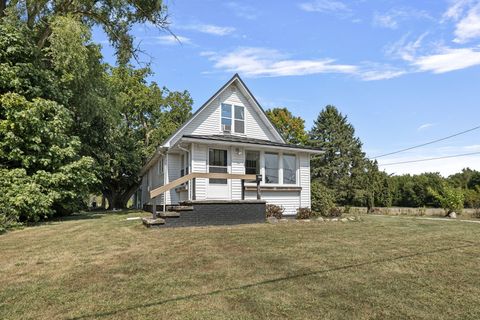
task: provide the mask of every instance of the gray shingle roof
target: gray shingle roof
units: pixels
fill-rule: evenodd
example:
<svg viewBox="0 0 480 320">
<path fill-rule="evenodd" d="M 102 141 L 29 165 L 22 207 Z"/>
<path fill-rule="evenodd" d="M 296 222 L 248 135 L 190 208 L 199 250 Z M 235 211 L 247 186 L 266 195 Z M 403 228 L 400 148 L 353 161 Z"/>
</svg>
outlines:
<svg viewBox="0 0 480 320">
<path fill-rule="evenodd" d="M 267 140 L 257 139 L 231 135 L 184 135 L 181 137 L 196 139 L 214 141 L 229 142 L 250 144 L 257 145 L 261 145 L 274 146 L 286 148 L 297 149 L 318 151 L 322 151 L 320 149 L 308 146 L 295 145 L 293 144 L 280 143 Z"/>
</svg>

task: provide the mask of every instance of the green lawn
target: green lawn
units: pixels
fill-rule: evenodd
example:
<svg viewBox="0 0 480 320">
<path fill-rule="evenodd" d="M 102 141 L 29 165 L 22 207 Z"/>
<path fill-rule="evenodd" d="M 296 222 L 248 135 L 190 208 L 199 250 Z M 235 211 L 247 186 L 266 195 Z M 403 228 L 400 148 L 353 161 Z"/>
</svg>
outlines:
<svg viewBox="0 0 480 320">
<path fill-rule="evenodd" d="M 409 217 L 366 217 L 364 222 L 264 224 L 224 227 L 161 229 L 146 229 L 137 221 L 125 221 L 126 217 L 140 214 L 132 212 L 126 214 L 92 214 L 12 232 L 0 236 L 0 319 L 235 319 L 276 318 L 367 319 L 480 319 L 480 224 L 423 220 Z"/>
</svg>

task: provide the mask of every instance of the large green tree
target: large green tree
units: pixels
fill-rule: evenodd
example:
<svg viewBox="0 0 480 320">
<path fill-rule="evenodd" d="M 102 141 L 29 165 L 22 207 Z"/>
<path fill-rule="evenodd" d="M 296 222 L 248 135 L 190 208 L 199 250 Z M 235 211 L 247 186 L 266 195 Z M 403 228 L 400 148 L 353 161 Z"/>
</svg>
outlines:
<svg viewBox="0 0 480 320">
<path fill-rule="evenodd" d="M 100 190 L 108 200 L 111 208 L 125 208 L 129 199 L 141 183 L 138 174 L 143 164 L 153 153 L 158 145 L 181 125 L 190 116 L 192 100 L 188 92 L 172 92 L 165 88 L 161 88 L 154 82 L 148 83 L 146 79 L 150 74 L 149 68 L 135 69 L 129 66 L 124 66 L 111 69 L 108 78 L 108 90 L 110 94 L 110 103 L 116 112 L 116 119 L 110 123 L 109 129 L 103 138 L 95 156 L 102 169 Z"/>
<path fill-rule="evenodd" d="M 118 62 L 125 65 L 137 51 L 134 46 L 131 31 L 134 24 L 149 23 L 163 30 L 168 30 L 168 20 L 167 9 L 162 0 L 36 0 L 32 1 L 24 0 L 0 0 L 0 19 L 8 14 L 16 15 L 22 19 L 33 33 L 38 48 L 48 47 L 50 38 L 54 31 L 57 18 L 62 17 L 68 17 L 78 21 L 90 28 L 95 25 L 101 27 L 109 38 L 110 42 L 116 50 Z"/>
<path fill-rule="evenodd" d="M 363 188 L 362 184 L 366 173 L 366 159 L 365 154 L 362 150 L 362 144 L 358 137 L 355 136 L 355 131 L 353 127 L 348 121 L 347 117 L 341 114 L 335 106 L 328 105 L 319 114 L 309 134 L 309 143 L 313 146 L 321 149 L 325 152 L 314 157 L 311 162 L 311 174 L 313 179 L 318 181 L 334 192 L 338 204 L 351 204 L 356 196 L 356 193 Z"/>
<path fill-rule="evenodd" d="M 292 114 L 287 108 L 274 108 L 266 111 L 268 117 L 281 134 L 284 139 L 289 143 L 302 145 L 306 144 L 308 140 L 308 136 L 305 130 L 305 121 L 301 117 L 297 117 Z"/>
</svg>

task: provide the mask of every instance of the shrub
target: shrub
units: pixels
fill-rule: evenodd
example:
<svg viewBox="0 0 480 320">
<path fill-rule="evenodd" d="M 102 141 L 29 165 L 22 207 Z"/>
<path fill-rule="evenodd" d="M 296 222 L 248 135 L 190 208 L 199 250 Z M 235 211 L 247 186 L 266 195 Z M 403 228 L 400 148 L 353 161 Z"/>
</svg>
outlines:
<svg viewBox="0 0 480 320">
<path fill-rule="evenodd" d="M 298 208 L 297 210 L 296 219 L 309 219 L 317 215 L 316 214 L 316 213 L 309 208 L 305 207 L 303 208 Z"/>
<path fill-rule="evenodd" d="M 446 211 L 447 215 L 453 212 L 460 214 L 462 212 L 464 203 L 464 195 L 462 190 L 458 188 L 451 187 L 445 183 L 443 183 L 439 192 L 429 187 L 429 191 L 434 198 L 440 203 L 442 208 Z"/>
<path fill-rule="evenodd" d="M 317 181 L 313 181 L 311 185 L 312 210 L 318 213 L 323 216 L 329 216 L 329 211 L 335 207 L 334 197 L 331 191 L 327 188 Z"/>
<path fill-rule="evenodd" d="M 345 207 L 344 205 L 343 211 L 345 214 L 349 214 L 351 210 L 351 206 L 346 205 Z"/>
<path fill-rule="evenodd" d="M 266 209 L 266 217 L 274 217 L 278 219 L 280 219 L 283 217 L 284 209 L 282 206 L 278 206 L 273 204 L 267 204 Z"/>
<path fill-rule="evenodd" d="M 337 217 L 341 217 L 343 213 L 343 212 L 342 208 L 338 207 L 334 207 L 330 209 L 328 213 L 328 217 L 332 217 L 333 218 Z"/>
</svg>

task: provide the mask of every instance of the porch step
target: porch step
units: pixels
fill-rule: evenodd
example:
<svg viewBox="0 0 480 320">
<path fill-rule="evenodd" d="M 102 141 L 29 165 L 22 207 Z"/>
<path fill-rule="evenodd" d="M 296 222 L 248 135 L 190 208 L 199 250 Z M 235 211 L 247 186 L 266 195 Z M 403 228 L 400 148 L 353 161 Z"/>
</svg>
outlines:
<svg viewBox="0 0 480 320">
<path fill-rule="evenodd" d="M 178 212 L 167 211 L 165 212 L 161 211 L 157 211 L 157 215 L 162 218 L 176 218 L 180 217 L 180 213 Z"/>
<path fill-rule="evenodd" d="M 153 227 L 165 224 L 165 220 L 161 218 L 155 218 L 157 219 L 149 218 L 145 218 L 147 217 L 143 218 L 142 219 L 143 224 L 147 227 Z"/>
<path fill-rule="evenodd" d="M 182 211 L 191 211 L 193 210 L 193 206 L 179 205 L 175 206 L 170 206 L 169 209 L 171 211 L 177 211 L 175 212 Z"/>
</svg>

